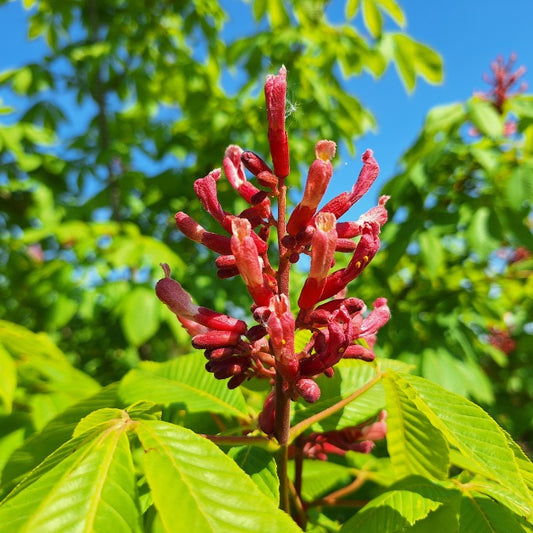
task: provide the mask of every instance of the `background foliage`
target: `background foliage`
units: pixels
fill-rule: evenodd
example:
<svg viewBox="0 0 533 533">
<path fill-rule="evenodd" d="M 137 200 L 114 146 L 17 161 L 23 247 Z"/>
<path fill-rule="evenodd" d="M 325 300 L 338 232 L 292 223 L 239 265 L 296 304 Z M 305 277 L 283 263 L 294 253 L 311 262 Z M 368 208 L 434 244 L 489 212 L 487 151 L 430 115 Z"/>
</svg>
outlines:
<svg viewBox="0 0 533 533">
<path fill-rule="evenodd" d="M 95 483 L 111 494 L 115 483 L 127 488 L 117 505 L 132 519 L 130 524 L 113 524 L 113 529 L 167 531 L 173 503 L 163 491 L 165 471 L 171 482 L 189 474 L 186 461 L 171 473 L 166 462 L 190 449 L 205 458 L 208 471 L 220 457 L 215 446 L 189 432 L 235 432 L 249 424 L 262 405 L 263 391 L 231 392 L 204 372 L 201 356 L 174 358 L 191 351 L 188 338 L 152 293 L 160 262 L 168 262 L 179 281 L 202 303 L 222 311 L 246 306 L 238 281 L 216 282 L 211 257 L 181 238 L 173 226 L 172 215 L 183 208 L 208 226 L 192 196 L 192 182 L 219 165 L 226 146 L 233 142 L 264 155 L 266 151 L 261 87 L 272 65 L 286 64 L 300 109 L 297 121 L 290 122 L 292 169 L 308 159 L 318 138 L 334 139 L 353 149 L 355 139 L 374 125 L 373 114 L 345 89 L 345 80 L 364 71 L 379 77 L 393 64 L 407 89 L 413 89 L 418 75 L 433 83 L 442 78 L 439 55 L 404 32 L 405 15 L 394 0 L 346 1 L 346 23 L 333 26 L 325 16 L 322 1 L 256 1 L 245 4 L 257 24 L 230 35 L 224 3 L 201 0 L 180 2 L 30 1 L 28 37 L 45 39 L 48 49 L 42 60 L 0 75 L 1 90 L 15 96 L 16 108 L 0 107 L 0 319 L 0 459 L 2 496 L 24 479 L 0 514 L 0 525 L 35 527 L 52 519 L 44 510 L 61 508 L 62 498 L 32 510 L 20 507 L 24 501 L 46 501 L 49 489 L 81 468 L 108 460 L 109 468 L 80 488 L 80 500 L 96 507 Z M 383 249 L 354 294 L 370 301 L 378 296 L 387 296 L 393 317 L 378 339 L 381 355 L 413 364 L 412 370 L 443 386 L 449 393 L 395 366 L 370 393 L 366 420 L 386 406 L 391 418 L 388 447 L 373 456 L 351 453 L 341 462 L 310 462 L 304 478 L 315 531 L 347 530 L 374 523 L 428 530 L 453 519 L 460 531 L 483 531 L 481 523 L 497 529 L 502 520 L 510 531 L 530 531 L 522 518 L 531 512 L 531 466 L 518 448 L 483 412 L 453 392 L 480 402 L 527 449 L 531 441 L 533 384 L 527 365 L 532 342 L 531 217 L 533 150 L 533 97 L 518 94 L 508 100 L 500 113 L 478 96 L 431 110 L 416 142 L 404 155 L 401 172 L 385 186 L 393 219 L 383 232 Z M 274 512 L 277 486 L 271 453 L 253 447 L 257 489 L 242 481 L 253 502 L 261 500 L 269 518 Z M 379 497 L 360 514 L 350 509 L 321 512 L 320 501 L 331 491 L 362 476 L 366 482 L 355 498 Z M 447 419 L 447 409 L 430 401 L 433 396 L 447 397 L 460 415 L 476 417 L 480 430 L 469 436 Z M 473 455 L 468 445 L 486 441 L 484 430 L 493 437 L 493 459 Z M 156 439 L 165 452 L 158 460 L 140 459 L 140 451 Z M 347 383 L 364 383 L 369 369 L 345 369 Z M 217 399 L 206 404 L 182 390 L 193 388 Z M 347 410 L 345 420 L 319 430 L 359 423 Z M 196 509 L 184 523 L 190 531 L 202 511 Z M 396 23 L 398 31 L 385 31 L 384 17 Z M 279 514 L 279 531 L 290 531 L 286 518 Z M 82 508 L 71 524 L 85 520 L 88 510 Z M 442 453 L 439 463 L 430 453 L 437 444 Z M 510 136 L 504 126 L 509 119 L 517 124 Z M 431 435 L 430 443 L 416 441 L 420 433 Z M 221 191 L 225 206 L 237 200 Z M 305 418 L 300 405 L 294 422 Z M 95 521 L 105 512 L 93 507 Z M 237 475 L 232 462 L 227 463 L 228 472 Z M 291 185 L 300 185 L 296 170 Z M 223 492 L 213 505 L 224 504 Z M 254 527 L 265 528 L 258 516 Z"/>
</svg>

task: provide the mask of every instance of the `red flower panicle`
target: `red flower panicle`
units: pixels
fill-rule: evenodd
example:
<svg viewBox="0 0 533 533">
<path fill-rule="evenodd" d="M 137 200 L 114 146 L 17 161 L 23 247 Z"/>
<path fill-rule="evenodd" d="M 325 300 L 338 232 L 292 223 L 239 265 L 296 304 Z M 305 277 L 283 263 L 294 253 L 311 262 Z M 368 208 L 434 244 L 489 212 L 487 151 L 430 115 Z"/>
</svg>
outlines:
<svg viewBox="0 0 533 533">
<path fill-rule="evenodd" d="M 378 251 L 380 230 L 387 220 L 386 195 L 380 198 L 378 205 L 352 222 L 339 220 L 368 190 L 378 175 L 379 168 L 370 149 L 362 155 L 363 167 L 351 191 L 342 193 L 318 209 L 333 174 L 332 160 L 337 147 L 331 140 L 321 140 L 316 144 L 314 161 L 309 170 L 302 199 L 288 219 L 286 231 L 279 226 L 271 211 L 271 200 L 279 196 L 284 179 L 289 173 L 289 153 L 285 119 L 286 71 L 284 66 L 277 76 L 269 76 L 265 84 L 268 130 L 272 167 L 258 155 L 234 145 L 229 146 L 224 155 L 222 169 L 216 169 L 194 183 L 194 190 L 203 207 L 220 225 L 221 233 L 209 232 L 184 212 L 175 215 L 177 228 L 187 237 L 219 254 L 215 261 L 220 278 L 241 277 L 252 299 L 251 310 L 256 323 L 250 327 L 243 321 L 194 304 L 190 295 L 171 277 L 168 265 L 162 265 L 165 275 L 156 285 L 157 296 L 172 310 L 191 336 L 193 346 L 204 351 L 207 360 L 206 369 L 218 379 L 229 379 L 228 386 L 233 388 L 253 377 L 273 380 L 277 372 L 282 377 L 287 394 L 294 400 L 300 397 L 311 403 L 320 398 L 320 390 L 315 380 L 321 374 L 332 376 L 334 366 L 341 358 L 355 358 L 370 361 L 375 357 L 373 349 L 378 329 L 387 322 L 390 313 L 385 298 L 377 298 L 370 313 L 360 299 L 344 296 L 348 284 L 360 275 Z M 302 254 L 310 255 L 310 268 L 293 313 L 288 296 L 279 289 L 276 269 L 270 263 L 268 251 L 270 231 L 273 227 L 280 231 L 283 257 L 296 264 Z M 384 418 L 370 426 L 343 431 L 310 438 L 308 449 L 317 456 L 339 450 L 368 448 L 384 425 Z M 225 178 L 249 206 L 239 214 L 230 214 L 223 209 L 217 196 L 217 185 Z M 259 420 L 260 427 L 267 433 L 273 433 L 275 398 L 270 393 Z M 303 351 L 295 352 L 295 334 L 297 330 L 307 330 L 312 334 Z M 351 257 L 346 267 L 333 271 L 335 253 L 349 253 Z M 256 185 L 247 179 L 246 170 L 256 178 Z"/>
</svg>

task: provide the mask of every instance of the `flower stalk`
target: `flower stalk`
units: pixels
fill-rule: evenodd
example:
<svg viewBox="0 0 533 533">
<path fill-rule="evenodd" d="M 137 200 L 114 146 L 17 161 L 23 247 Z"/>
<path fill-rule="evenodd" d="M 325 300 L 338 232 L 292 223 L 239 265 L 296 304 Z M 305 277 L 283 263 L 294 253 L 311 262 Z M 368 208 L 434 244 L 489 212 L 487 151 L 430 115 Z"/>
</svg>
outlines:
<svg viewBox="0 0 533 533">
<path fill-rule="evenodd" d="M 303 435 L 313 423 L 328 416 L 359 396 L 380 380 L 381 374 L 343 401 L 290 428 L 291 403 L 299 399 L 311 403 L 320 400 L 320 388 L 316 380 L 322 374 L 331 377 L 337 362 L 344 358 L 372 361 L 377 330 L 390 318 L 385 298 L 377 298 L 370 313 L 363 301 L 346 295 L 347 285 L 361 274 L 378 251 L 380 230 L 387 219 L 386 203 L 389 197 L 381 197 L 378 204 L 354 222 L 338 221 L 368 190 L 378 175 L 379 168 L 370 149 L 363 154 L 363 167 L 351 191 L 343 193 L 319 208 L 333 174 L 332 160 L 336 151 L 336 143 L 330 140 L 319 140 L 315 147 L 315 158 L 309 169 L 302 200 L 288 216 L 286 178 L 290 172 L 289 143 L 285 127 L 286 69 L 282 66 L 278 75 L 266 77 L 265 90 L 269 142 L 272 167 L 255 153 L 230 144 L 224 155 L 221 169 L 215 169 L 195 182 L 194 190 L 204 209 L 220 225 L 220 232 L 210 232 L 184 212 L 176 213 L 176 226 L 186 237 L 218 254 L 215 261 L 220 279 L 240 277 L 252 300 L 250 311 L 255 323 L 250 325 L 245 321 L 195 304 L 183 287 L 171 277 L 169 265 L 162 265 L 165 277 L 157 283 L 156 294 L 172 311 L 190 335 L 193 346 L 203 351 L 207 361 L 205 368 L 217 379 L 225 379 L 230 390 L 252 379 L 268 379 L 272 387 L 257 418 L 258 428 L 264 433 L 263 437 L 208 437 L 219 443 L 232 444 L 254 438 L 261 447 L 275 438 L 280 489 L 280 507 L 289 513 L 291 489 L 300 498 L 300 478 L 292 486 L 288 476 L 287 467 L 292 442 L 301 435 L 305 446 L 299 451 L 314 450 L 318 453 L 341 453 L 352 446 L 350 439 L 360 439 L 368 434 L 376 436 L 383 432 L 383 424 L 369 429 L 359 428 L 337 435 Z M 218 199 L 217 185 L 224 177 L 249 207 L 237 215 L 224 210 Z M 296 302 L 291 306 L 289 291 L 291 269 L 303 255 L 310 256 L 310 270 Z M 295 350 L 295 335 L 298 330 L 308 330 L 310 340 L 303 349 Z M 346 267 L 334 271 L 335 255 L 346 252 L 352 256 Z M 276 251 L 269 253 L 271 229 L 277 233 Z M 273 202 L 277 202 L 276 216 L 272 213 Z M 277 265 L 269 263 L 275 256 Z"/>
</svg>

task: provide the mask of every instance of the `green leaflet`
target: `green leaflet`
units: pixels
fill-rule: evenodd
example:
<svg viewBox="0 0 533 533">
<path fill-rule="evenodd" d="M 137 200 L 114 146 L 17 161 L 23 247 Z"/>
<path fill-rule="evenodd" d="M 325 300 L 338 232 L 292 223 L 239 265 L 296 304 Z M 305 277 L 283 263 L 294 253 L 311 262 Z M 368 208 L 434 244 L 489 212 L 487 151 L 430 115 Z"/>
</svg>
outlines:
<svg viewBox="0 0 533 533">
<path fill-rule="evenodd" d="M 121 316 L 121 325 L 125 336 L 129 343 L 135 346 L 139 346 L 151 338 L 157 331 L 159 327 L 160 317 L 160 303 L 153 290 L 146 287 L 137 287 L 127 294 L 121 304 L 122 313 Z"/>
<path fill-rule="evenodd" d="M 232 458 L 251 478 L 261 491 L 277 503 L 279 500 L 279 479 L 277 475 L 276 463 L 273 454 L 263 449 L 253 446 L 232 447 L 228 452 L 228 456 Z"/>
<path fill-rule="evenodd" d="M 22 486 L 0 503 L 0 531 L 8 533 L 42 531 L 97 532 L 140 532 L 140 514 L 137 500 L 133 465 L 126 433 L 131 419 L 120 419 L 104 431 L 83 434 L 82 438 L 71 440 L 28 476 L 28 481 L 23 481 Z"/>
<path fill-rule="evenodd" d="M 117 385 L 109 385 L 90 397 L 83 400 L 68 408 L 62 413 L 53 419 L 39 432 L 34 434 L 19 448 L 10 456 L 2 473 L 1 482 L 3 488 L 19 480 L 24 475 L 35 467 L 48 456 L 70 439 L 75 428 L 81 418 L 98 409 L 112 406 L 119 407 L 116 393 Z"/>
<path fill-rule="evenodd" d="M 288 533 L 301 531 L 288 516 L 277 508 L 277 503 L 263 494 L 248 476 L 227 456 L 217 446 L 187 429 L 158 421 L 143 421 L 138 423 L 136 431 L 145 451 L 143 462 L 145 474 L 165 532 L 174 533 L 198 531 L 203 533 L 276 532 Z"/>
<path fill-rule="evenodd" d="M 165 363 L 144 362 L 138 368 L 129 372 L 122 381 L 119 390 L 119 395 L 128 404 L 143 400 L 162 404 L 179 403 L 185 405 L 188 412 L 198 412 L 209 411 L 242 418 L 246 417 L 247 407 L 240 389 L 229 390 L 224 381 L 217 380 L 204 369 L 205 360 L 200 352 L 186 355 Z"/>
<path fill-rule="evenodd" d="M 360 511 L 344 524 L 340 531 L 344 533 L 359 531 L 366 533 L 377 533 L 403 531 L 416 522 L 424 518 L 442 504 L 438 502 L 414 492 L 406 490 L 395 490 L 383 494 L 375 498 Z"/>
<path fill-rule="evenodd" d="M 525 516 L 531 515 L 533 511 L 533 496 L 526 483 L 523 472 L 528 472 L 530 462 L 522 455 L 516 456 L 508 442 L 508 437 L 490 416 L 477 405 L 420 377 L 388 371 L 388 374 L 398 387 L 410 391 L 411 399 L 416 406 L 443 435 L 449 444 L 458 449 L 475 471 L 503 485 L 513 497 L 513 504 L 521 507 Z M 518 461 L 525 464 L 519 468 Z"/>
<path fill-rule="evenodd" d="M 0 343 L 0 414 L 4 409 L 7 414 L 11 413 L 13 398 L 17 383 L 17 375 L 15 363 L 7 350 Z"/>
<path fill-rule="evenodd" d="M 413 474 L 417 474 L 436 479 L 444 479 L 448 476 L 449 462 L 449 453 L 448 446 L 441 432 L 433 426 L 425 414 L 418 409 L 414 400 L 416 394 L 411 387 L 388 377 L 383 380 L 387 400 L 386 407 L 388 415 L 387 424 L 387 445 L 395 473 L 400 478 Z"/>
</svg>

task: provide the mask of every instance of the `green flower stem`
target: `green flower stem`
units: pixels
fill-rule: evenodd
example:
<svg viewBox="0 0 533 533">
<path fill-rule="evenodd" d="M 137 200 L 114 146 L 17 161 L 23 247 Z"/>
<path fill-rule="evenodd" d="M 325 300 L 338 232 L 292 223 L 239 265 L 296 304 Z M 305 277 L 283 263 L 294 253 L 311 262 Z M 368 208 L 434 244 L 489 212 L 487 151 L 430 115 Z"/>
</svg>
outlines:
<svg viewBox="0 0 533 533">
<path fill-rule="evenodd" d="M 300 422 L 290 429 L 289 434 L 289 443 L 291 443 L 300 435 L 314 424 L 330 416 L 347 405 L 370 389 L 380 381 L 384 374 L 384 372 L 379 372 L 371 380 L 344 399 L 324 410 Z"/>
</svg>

